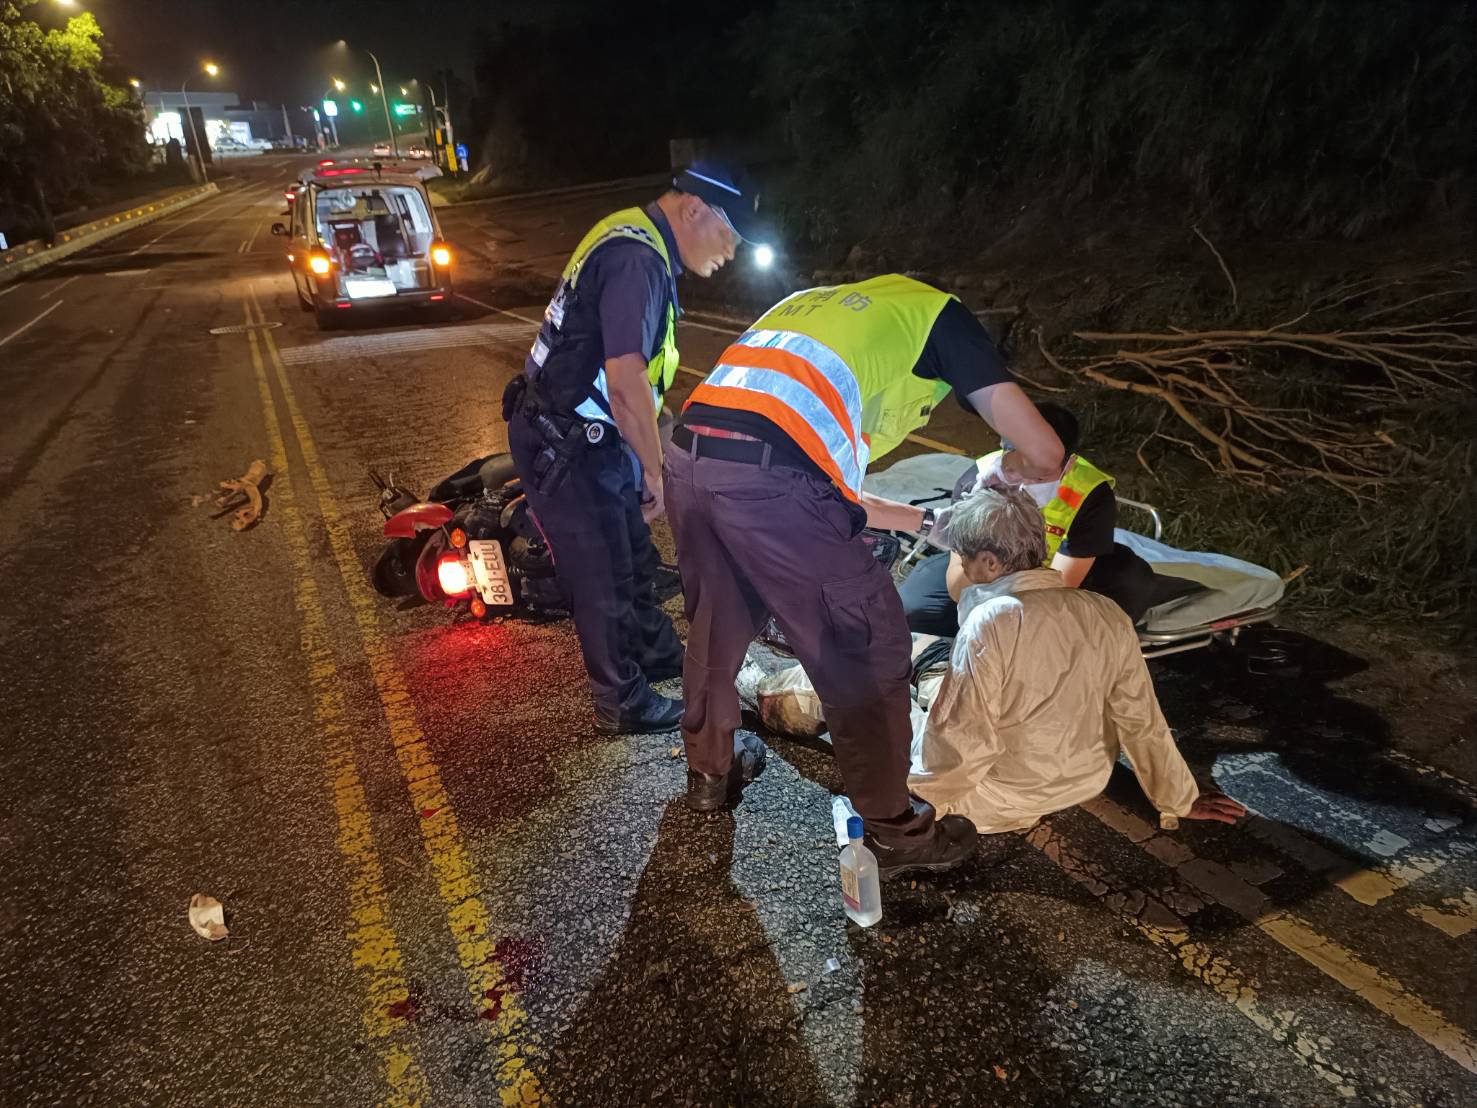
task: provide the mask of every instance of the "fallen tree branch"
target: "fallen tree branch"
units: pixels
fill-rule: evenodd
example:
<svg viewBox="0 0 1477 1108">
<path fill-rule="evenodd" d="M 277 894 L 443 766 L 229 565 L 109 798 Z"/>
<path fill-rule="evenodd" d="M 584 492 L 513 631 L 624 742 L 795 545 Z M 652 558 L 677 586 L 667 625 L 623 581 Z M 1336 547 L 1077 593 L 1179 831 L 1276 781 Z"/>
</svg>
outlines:
<svg viewBox="0 0 1477 1108">
<path fill-rule="evenodd" d="M 1153 399 L 1192 434 L 1193 441 L 1170 436 L 1159 423 L 1135 452 L 1147 471 L 1144 449 L 1153 438 L 1171 442 L 1221 476 L 1275 491 L 1301 479 L 1325 482 L 1360 500 L 1394 480 L 1415 480 L 1427 467 L 1422 453 L 1379 426 L 1390 412 L 1417 403 L 1465 403 L 1477 365 L 1477 342 L 1470 310 L 1418 322 L 1376 322 L 1392 313 L 1378 310 L 1364 312 L 1354 329 L 1287 330 L 1319 309 L 1316 305 L 1297 318 L 1270 328 L 1073 333 L 1086 350 L 1069 356 L 1047 350 L 1038 331 L 1037 341 L 1045 361 L 1060 373 L 1101 387 Z M 1392 285 L 1364 280 L 1326 296 L 1340 303 Z M 1436 300 L 1445 294 L 1429 293 L 1403 299 L 1402 309 Z"/>
<path fill-rule="evenodd" d="M 1192 230 L 1210 250 L 1215 257 L 1231 289 L 1233 304 L 1233 314 L 1239 314 L 1239 297 L 1236 284 L 1230 270 L 1221 254 L 1207 236 L 1202 233 L 1198 226 L 1192 226 Z"/>
</svg>

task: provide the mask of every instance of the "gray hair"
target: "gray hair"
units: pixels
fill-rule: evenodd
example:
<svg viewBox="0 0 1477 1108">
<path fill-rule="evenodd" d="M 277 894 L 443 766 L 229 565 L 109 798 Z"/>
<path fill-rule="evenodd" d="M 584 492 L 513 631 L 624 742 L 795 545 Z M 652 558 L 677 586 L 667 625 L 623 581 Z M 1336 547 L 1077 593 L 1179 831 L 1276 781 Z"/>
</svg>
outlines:
<svg viewBox="0 0 1477 1108">
<path fill-rule="evenodd" d="M 984 488 L 975 491 L 956 506 L 948 523 L 949 544 L 966 561 L 988 551 L 996 556 L 1009 573 L 1042 566 L 1047 556 L 1044 520 L 1035 502 L 1022 488 Z"/>
</svg>

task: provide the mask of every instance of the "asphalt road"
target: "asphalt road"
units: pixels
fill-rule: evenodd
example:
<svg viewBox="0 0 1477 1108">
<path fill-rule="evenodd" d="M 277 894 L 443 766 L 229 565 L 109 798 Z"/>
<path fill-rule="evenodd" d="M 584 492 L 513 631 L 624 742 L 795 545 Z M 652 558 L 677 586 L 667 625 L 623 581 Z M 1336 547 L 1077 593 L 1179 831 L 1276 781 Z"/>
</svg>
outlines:
<svg viewBox="0 0 1477 1108">
<path fill-rule="evenodd" d="M 397 610 L 368 587 L 380 529 L 369 465 L 420 487 L 505 442 L 497 398 L 526 351 L 548 279 L 592 218 L 633 197 L 618 190 L 498 202 L 442 212 L 460 264 L 461 319 L 444 325 L 410 317 L 325 335 L 296 307 L 279 242 L 268 234 L 291 162 L 242 161 L 219 196 L 0 290 L 0 644 L 0 789 L 0 1065 L 4 1104 L 716 1104 L 1470 1105 L 1477 1102 L 1477 821 L 1472 787 L 1402 756 L 1399 730 L 1330 687 L 1360 661 L 1305 636 L 1285 636 L 1301 674 L 1192 655 L 1155 669 L 1166 710 L 1195 769 L 1256 811 L 1244 825 L 1162 831 L 1126 770 L 1098 803 L 1056 815 L 1031 834 L 995 837 L 961 874 L 885 891 L 883 923 L 865 932 L 846 923 L 837 891 L 829 802 L 842 785 L 826 746 L 773 741 L 770 767 L 735 812 L 700 818 L 678 804 L 684 772 L 676 735 L 606 740 L 592 730 L 576 643 L 569 624 L 454 624 L 436 609 Z M 265 520 L 237 535 L 198 501 L 257 457 L 273 471 Z M 687 389 L 734 332 L 710 318 L 681 327 Z M 224 902 L 231 937 L 209 944 L 188 927 L 185 904 L 198 891 Z M 925 434 L 964 451 L 990 445 L 962 414 L 945 413 Z"/>
</svg>

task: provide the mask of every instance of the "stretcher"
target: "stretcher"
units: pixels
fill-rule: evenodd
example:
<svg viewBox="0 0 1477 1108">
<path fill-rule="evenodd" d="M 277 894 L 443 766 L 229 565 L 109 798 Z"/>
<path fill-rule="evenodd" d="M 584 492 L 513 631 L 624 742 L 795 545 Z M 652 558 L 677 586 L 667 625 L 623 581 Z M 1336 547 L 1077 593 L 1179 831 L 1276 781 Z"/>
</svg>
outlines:
<svg viewBox="0 0 1477 1108">
<path fill-rule="evenodd" d="M 1286 584 L 1274 571 L 1227 555 L 1181 550 L 1162 542 L 1163 520 L 1157 507 L 1119 496 L 1116 502 L 1144 516 L 1150 535 L 1122 528 L 1115 529 L 1115 539 L 1141 556 L 1166 583 L 1168 599 L 1151 607 L 1135 628 L 1145 658 L 1155 658 L 1216 646 L 1236 646 L 1245 627 L 1274 621 Z M 934 453 L 909 457 L 864 478 L 863 490 L 890 499 L 919 506 L 948 504 L 957 481 L 971 463 L 958 455 Z M 917 558 L 933 548 L 909 535 L 906 554 L 894 567 L 901 578 Z"/>
</svg>

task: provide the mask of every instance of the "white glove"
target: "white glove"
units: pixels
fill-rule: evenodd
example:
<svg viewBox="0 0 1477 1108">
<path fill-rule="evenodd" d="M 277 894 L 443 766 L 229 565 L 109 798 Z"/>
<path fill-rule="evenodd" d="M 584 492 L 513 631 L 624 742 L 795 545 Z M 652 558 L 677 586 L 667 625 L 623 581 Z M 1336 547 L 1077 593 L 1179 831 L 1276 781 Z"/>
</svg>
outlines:
<svg viewBox="0 0 1477 1108">
<path fill-rule="evenodd" d="M 952 551 L 949 539 L 949 526 L 955 507 L 951 505 L 936 512 L 934 525 L 924 537 L 924 541 L 941 551 Z"/>
</svg>

